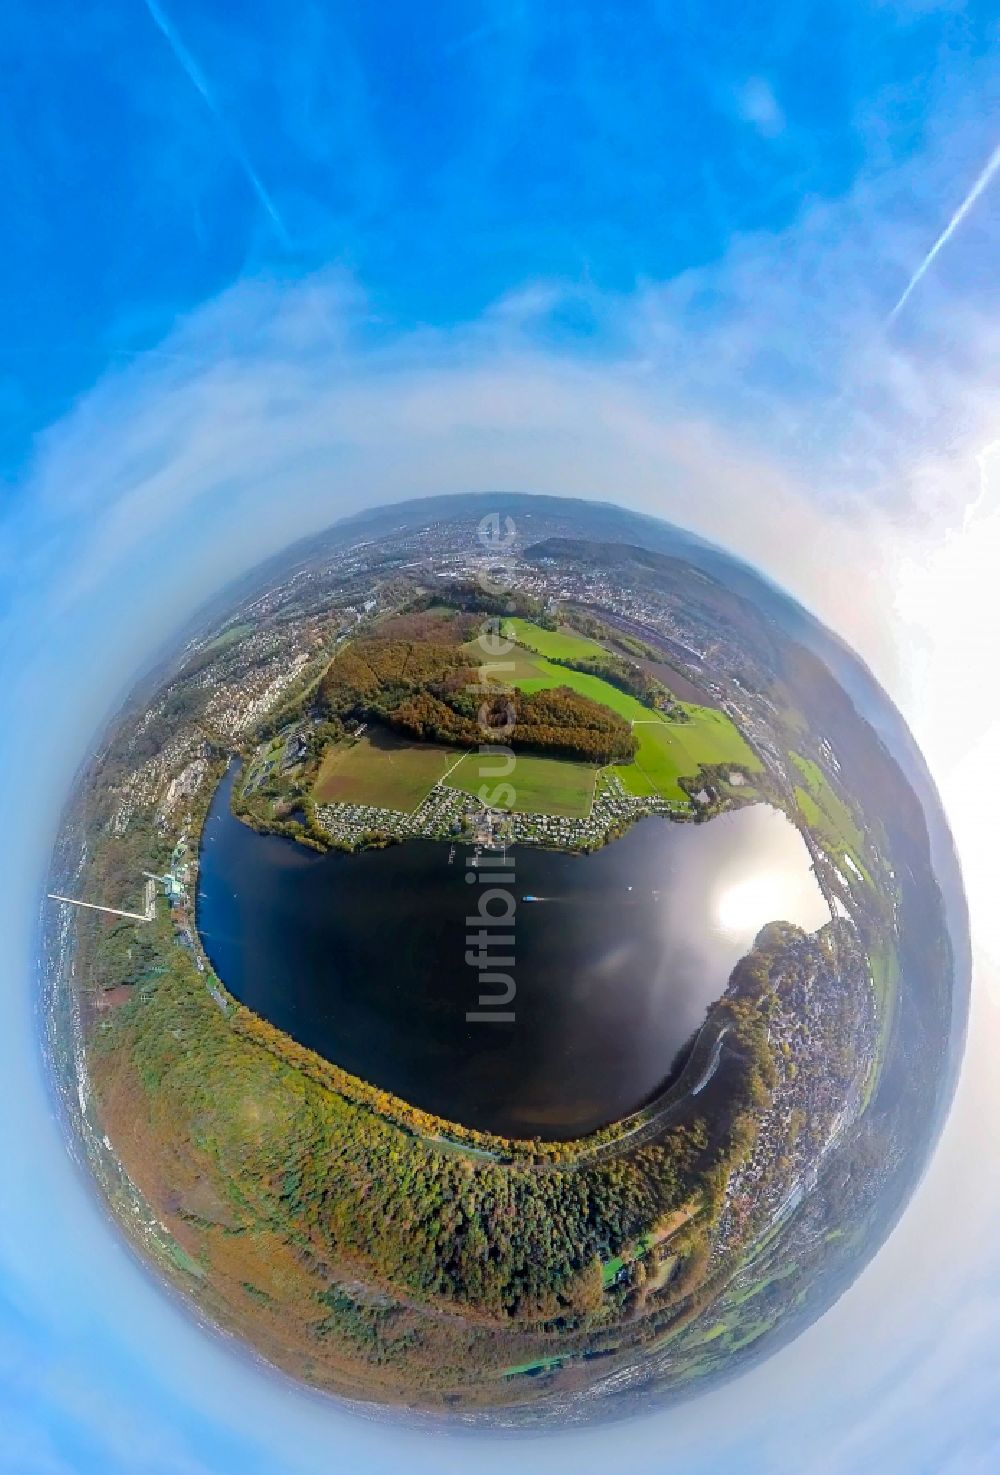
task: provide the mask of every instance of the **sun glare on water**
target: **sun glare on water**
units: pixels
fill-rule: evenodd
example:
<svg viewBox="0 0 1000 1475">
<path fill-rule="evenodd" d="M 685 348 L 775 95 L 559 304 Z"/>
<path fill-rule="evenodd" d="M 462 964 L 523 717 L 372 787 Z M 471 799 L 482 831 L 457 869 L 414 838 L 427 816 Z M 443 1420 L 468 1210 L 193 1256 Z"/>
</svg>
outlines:
<svg viewBox="0 0 1000 1475">
<path fill-rule="evenodd" d="M 716 905 L 716 920 L 719 927 L 727 935 L 750 942 L 756 934 L 767 922 L 786 919 L 789 911 L 789 887 L 787 878 L 778 873 L 764 873 L 754 875 L 722 891 Z"/>
</svg>

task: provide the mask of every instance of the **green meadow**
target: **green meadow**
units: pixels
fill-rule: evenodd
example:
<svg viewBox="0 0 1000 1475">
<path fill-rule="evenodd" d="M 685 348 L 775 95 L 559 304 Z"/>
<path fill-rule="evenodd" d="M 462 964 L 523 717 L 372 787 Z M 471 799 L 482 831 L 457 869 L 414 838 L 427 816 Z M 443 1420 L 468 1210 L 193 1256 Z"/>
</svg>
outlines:
<svg viewBox="0 0 1000 1475">
<path fill-rule="evenodd" d="M 867 882 L 871 885 L 871 878 L 865 864 L 865 845 L 863 835 L 851 811 L 835 792 L 818 764 L 793 752 L 788 755 L 803 779 L 803 784 L 795 788 L 796 801 L 803 818 L 809 826 L 819 837 L 832 858 L 839 863 L 846 854 Z"/>
<path fill-rule="evenodd" d="M 459 758 L 458 750 L 440 745 L 410 742 L 382 730 L 366 734 L 360 740 L 335 744 L 326 751 L 313 790 L 314 799 L 320 803 L 343 802 L 411 812 L 418 807 L 433 786 Z"/>
<path fill-rule="evenodd" d="M 503 778 L 497 771 L 500 766 L 497 757 L 485 757 L 474 752 L 465 756 L 448 777 L 447 785 L 479 797 L 481 790 L 495 807 L 519 813 L 538 813 L 574 818 L 587 816 L 591 809 L 598 770 L 593 764 L 518 752 L 511 773 Z M 501 788 L 508 784 L 514 791 L 513 801 L 505 802 L 508 796 Z"/>
<path fill-rule="evenodd" d="M 504 621 L 501 630 L 504 635 L 515 640 L 521 645 L 549 659 L 558 660 L 609 659 L 609 654 L 598 642 L 570 631 L 549 631 L 525 619 L 513 617 Z"/>
<path fill-rule="evenodd" d="M 660 714 L 599 677 L 558 665 L 546 656 L 519 644 L 502 656 L 483 662 L 482 650 L 474 642 L 462 648 L 480 663 L 486 676 L 497 684 L 511 686 L 526 692 L 532 692 L 564 686 L 610 709 L 631 722 L 647 720 L 662 721 Z M 543 637 L 551 634 L 524 621 L 511 620 L 506 624 L 525 626 Z M 589 649 L 584 654 L 589 656 L 595 651 L 606 657 L 606 652 L 592 642 L 585 642 Z"/>
<path fill-rule="evenodd" d="M 639 746 L 634 763 L 617 765 L 612 769 L 627 791 L 639 797 L 657 797 L 687 803 L 688 797 L 678 780 L 696 778 L 702 765 L 732 765 L 749 774 L 762 766 L 726 713 L 693 703 L 680 703 L 689 721 L 673 721 L 598 676 L 556 665 L 552 656 L 568 659 L 589 658 L 608 654 L 595 642 L 573 634 L 546 631 L 524 619 L 505 620 L 503 629 L 519 643 L 501 659 L 510 669 L 495 668 L 491 678 L 530 693 L 563 685 L 607 707 L 632 723 Z"/>
<path fill-rule="evenodd" d="M 644 721 L 634 727 L 640 747 L 633 764 L 616 766 L 615 772 L 626 790 L 640 797 L 658 796 L 669 800 L 686 801 L 688 797 L 679 783 L 679 778 L 696 778 L 701 765 L 730 764 L 744 771 L 760 770 L 761 764 L 725 713 L 710 708 L 684 703 L 683 707 L 689 718 L 688 722 Z"/>
</svg>

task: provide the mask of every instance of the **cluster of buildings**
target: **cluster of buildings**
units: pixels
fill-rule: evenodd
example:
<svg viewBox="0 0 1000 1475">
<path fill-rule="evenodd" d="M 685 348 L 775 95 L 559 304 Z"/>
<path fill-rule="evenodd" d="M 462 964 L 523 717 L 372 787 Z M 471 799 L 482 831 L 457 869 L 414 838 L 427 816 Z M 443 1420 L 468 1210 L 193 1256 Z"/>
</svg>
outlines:
<svg viewBox="0 0 1000 1475">
<path fill-rule="evenodd" d="M 825 948 L 808 936 L 782 954 L 780 975 L 772 979 L 777 1003 L 769 1022 L 768 1035 L 777 1072 L 770 1105 L 762 1115 L 757 1139 L 748 1160 L 731 1175 L 713 1249 L 713 1261 L 720 1263 L 746 1241 L 748 1229 L 757 1243 L 792 1214 L 814 1183 L 822 1161 L 860 1111 L 863 1089 L 877 1049 L 877 1018 L 875 994 L 869 969 L 849 922 L 840 921 L 825 936 L 841 945 Z"/>
<path fill-rule="evenodd" d="M 158 808 L 156 821 L 159 828 L 164 831 L 169 828 L 176 815 L 188 809 L 207 775 L 209 767 L 208 745 L 204 745 L 201 753 L 184 766 L 178 774 L 170 780 Z"/>
<path fill-rule="evenodd" d="M 641 798 L 626 792 L 616 774 L 602 772 L 598 777 L 595 795 L 589 815 L 579 817 L 554 816 L 538 813 L 516 813 L 510 816 L 510 839 L 516 842 L 546 845 L 569 850 L 588 850 L 598 848 L 626 830 L 637 819 L 654 813 L 672 817 L 688 816 L 693 812 L 690 803 L 653 798 Z"/>
<path fill-rule="evenodd" d="M 207 773 L 209 747 L 200 733 L 185 728 L 181 733 L 170 738 L 158 752 L 127 773 L 111 791 L 114 805 L 110 821 L 113 834 L 124 834 L 135 815 L 155 811 L 157 828 L 166 830 L 190 803 Z"/>
<path fill-rule="evenodd" d="M 600 847 L 641 817 L 654 813 L 675 817 L 692 814 L 692 805 L 655 798 L 639 798 L 626 792 L 616 775 L 601 773 L 590 814 L 578 817 L 557 816 L 538 812 L 513 813 L 485 808 L 480 801 L 465 791 L 438 782 L 415 811 L 409 813 L 365 804 L 335 803 L 317 806 L 316 816 L 333 841 L 354 849 L 381 838 L 400 840 L 415 838 L 463 840 L 487 846 L 501 844 L 533 844 L 568 850 L 588 850 Z"/>
<path fill-rule="evenodd" d="M 317 806 L 316 816 L 332 840 L 352 849 L 382 838 L 401 840 L 414 838 L 457 839 L 482 819 L 483 807 L 471 794 L 437 783 L 417 808 L 412 813 L 363 804 L 335 803 Z"/>
<path fill-rule="evenodd" d="M 268 661 L 241 670 L 238 679 L 230 683 L 212 686 L 205 703 L 203 718 L 223 740 L 236 744 L 278 705 L 282 697 L 306 671 L 316 654 L 315 650 L 299 649 L 293 653 L 279 648 Z"/>
<path fill-rule="evenodd" d="M 296 728 L 289 733 L 281 735 L 262 752 L 254 761 L 242 787 L 243 796 L 248 797 L 272 779 L 292 773 L 305 759 L 309 750 L 309 743 L 306 731 L 300 728 Z"/>
</svg>

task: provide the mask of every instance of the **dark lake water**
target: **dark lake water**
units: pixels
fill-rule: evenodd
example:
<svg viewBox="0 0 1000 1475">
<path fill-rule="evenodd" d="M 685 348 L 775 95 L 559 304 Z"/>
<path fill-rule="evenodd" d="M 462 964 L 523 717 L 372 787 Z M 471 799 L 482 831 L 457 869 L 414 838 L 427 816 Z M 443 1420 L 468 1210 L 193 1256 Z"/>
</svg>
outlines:
<svg viewBox="0 0 1000 1475">
<path fill-rule="evenodd" d="M 829 918 L 800 835 L 779 811 L 757 805 L 696 826 L 654 818 L 639 822 L 624 838 L 586 858 L 523 846 L 512 852 L 514 883 L 504 888 L 516 899 L 513 946 L 492 951 L 513 953 L 513 1021 L 468 1022 L 466 1013 L 481 1011 L 479 972 L 466 962 L 468 919 L 487 885 L 466 880 L 468 850 L 430 841 L 411 841 L 382 850 L 321 856 L 282 838 L 258 835 L 231 816 L 231 774 L 215 796 L 203 839 L 198 918 L 203 943 L 217 973 L 235 996 L 296 1040 L 365 1079 L 443 1117 L 506 1135 L 554 1138 L 583 1134 L 636 1108 L 662 1087 L 678 1052 L 724 990 L 730 971 L 765 921 L 781 918 L 812 929 Z"/>
</svg>

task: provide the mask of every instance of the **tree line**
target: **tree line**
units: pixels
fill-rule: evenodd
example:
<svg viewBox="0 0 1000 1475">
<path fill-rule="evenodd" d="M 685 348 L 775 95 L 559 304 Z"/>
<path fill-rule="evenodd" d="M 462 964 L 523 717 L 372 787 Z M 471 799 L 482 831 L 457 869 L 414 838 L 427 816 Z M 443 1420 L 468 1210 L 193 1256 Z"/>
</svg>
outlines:
<svg viewBox="0 0 1000 1475">
<path fill-rule="evenodd" d="M 521 750 L 602 764 L 630 761 L 638 748 L 629 723 L 616 713 L 567 687 L 535 692 L 505 691 L 480 686 L 478 672 L 461 649 L 427 642 L 372 638 L 347 647 L 332 663 L 320 686 L 320 701 L 329 719 L 380 720 L 412 739 L 471 747 L 486 737 Z"/>
</svg>

